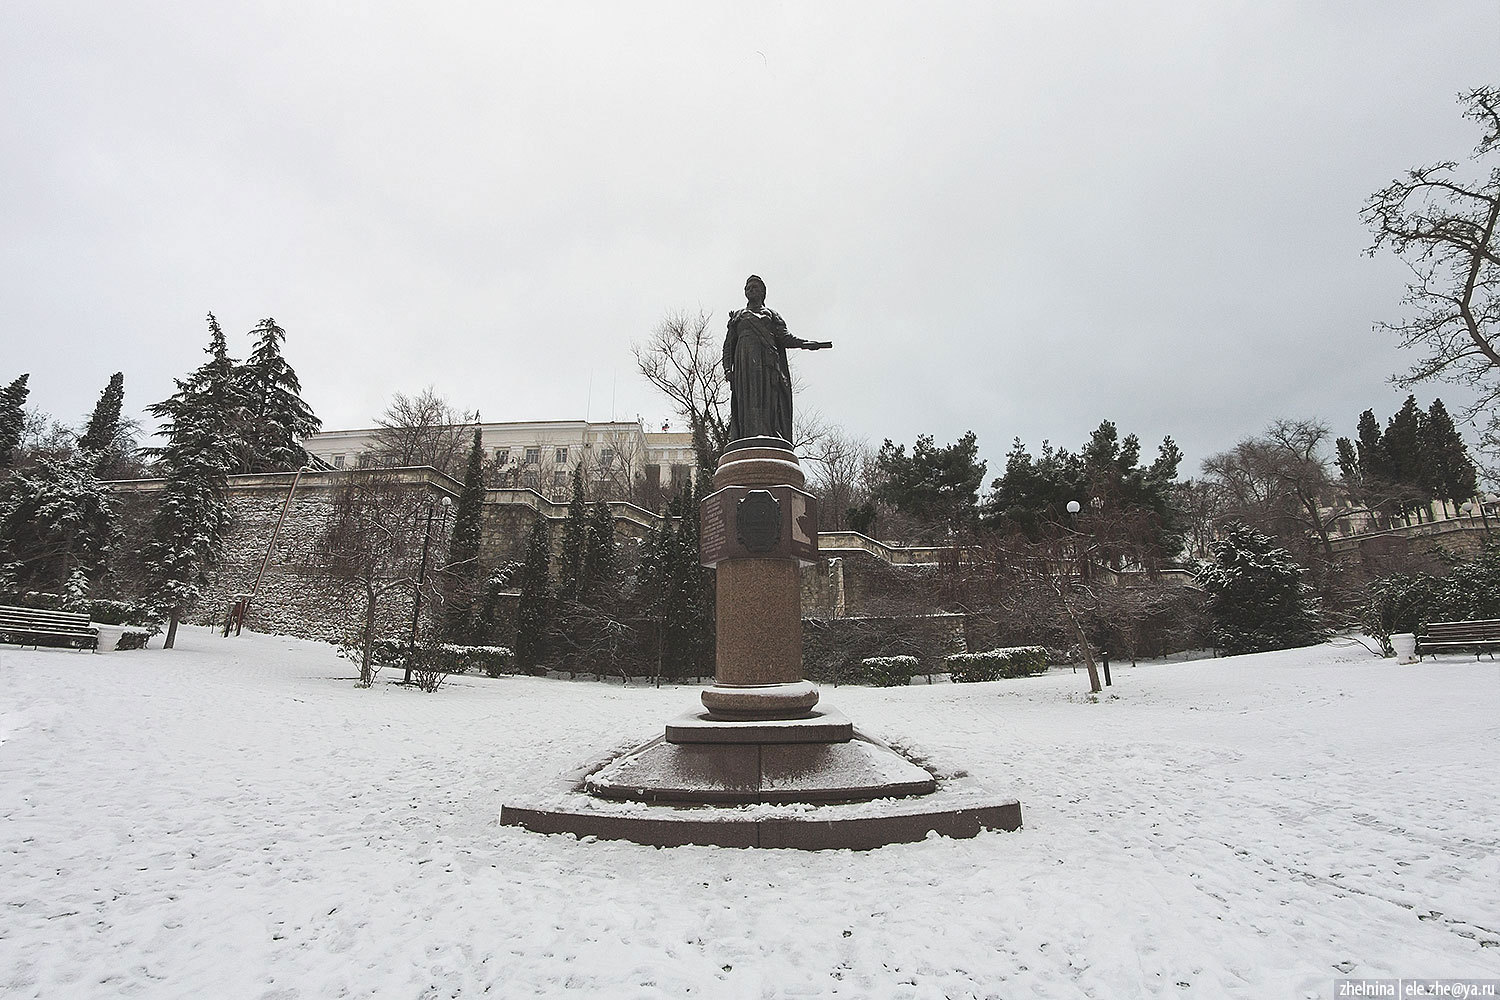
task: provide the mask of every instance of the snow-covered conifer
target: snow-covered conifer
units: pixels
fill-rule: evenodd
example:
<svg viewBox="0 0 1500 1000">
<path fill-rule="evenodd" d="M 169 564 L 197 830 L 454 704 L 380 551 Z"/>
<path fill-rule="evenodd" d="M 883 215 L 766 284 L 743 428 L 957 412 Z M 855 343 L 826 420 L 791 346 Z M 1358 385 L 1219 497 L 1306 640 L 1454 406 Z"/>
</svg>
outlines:
<svg viewBox="0 0 1500 1000">
<path fill-rule="evenodd" d="M 163 423 L 160 432 L 167 444 L 156 450 L 165 480 L 153 525 L 153 536 L 144 553 L 153 601 L 168 620 L 168 631 L 162 647 L 171 648 L 180 619 L 199 602 L 208 573 L 218 562 L 229 520 L 226 478 L 235 461 L 234 429 L 239 410 L 233 379 L 234 368 L 218 321 L 210 312 L 208 320 L 210 331 L 209 360 L 178 384 L 175 395 L 147 409 Z"/>
<path fill-rule="evenodd" d="M 564 599 L 576 599 L 589 587 L 585 574 L 585 556 L 588 536 L 587 507 L 580 464 L 573 469 L 571 498 L 561 527 L 560 556 L 558 572 L 558 596 Z"/>
<path fill-rule="evenodd" d="M 299 442 L 320 428 L 321 422 L 302 398 L 300 381 L 281 351 L 287 333 L 271 318 L 265 318 L 249 332 L 256 340 L 250 356 L 235 368 L 235 388 L 242 400 L 239 434 L 241 445 L 235 472 L 292 471 L 307 463 L 307 454 Z"/>
<path fill-rule="evenodd" d="M 545 634 L 549 625 L 552 597 L 549 576 L 550 550 L 550 537 L 546 519 L 538 513 L 533 523 L 528 540 L 525 561 L 520 574 L 521 584 L 516 613 L 516 637 L 513 646 L 518 666 L 524 670 L 534 670 L 540 663 L 545 650 Z"/>
<path fill-rule="evenodd" d="M 479 559 L 482 536 L 482 520 L 485 488 L 483 480 L 484 457 L 481 430 L 476 425 L 462 489 L 455 506 L 454 521 L 448 551 L 446 600 L 443 616 L 443 631 L 450 641 L 473 643 L 475 607 L 480 598 L 482 574 Z"/>
<path fill-rule="evenodd" d="M 7 386 L 0 390 L 0 468 L 10 468 L 14 461 L 14 454 L 21 441 L 25 426 L 24 404 L 29 394 L 28 382 L 29 374 L 22 374 Z"/>
<path fill-rule="evenodd" d="M 1309 645 L 1320 641 L 1323 635 L 1318 620 L 1318 603 L 1310 588 L 1302 582 L 1303 569 L 1269 537 L 1242 525 L 1233 525 L 1213 547 L 1214 559 L 1200 574 L 1199 583 L 1209 596 L 1219 647 L 1229 655 Z"/>
<path fill-rule="evenodd" d="M 94 454 L 82 452 L 66 457 L 43 456 L 33 464 L 0 482 L 0 563 L 7 587 L 67 592 L 80 597 L 103 572 L 115 533 L 112 493 L 102 487 L 94 472 Z"/>
</svg>

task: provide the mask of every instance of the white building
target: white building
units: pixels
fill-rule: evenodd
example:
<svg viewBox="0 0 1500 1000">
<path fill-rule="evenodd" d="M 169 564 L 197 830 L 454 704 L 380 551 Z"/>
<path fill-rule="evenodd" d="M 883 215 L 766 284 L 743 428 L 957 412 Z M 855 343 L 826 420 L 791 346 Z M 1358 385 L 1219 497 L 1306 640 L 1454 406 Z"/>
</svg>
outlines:
<svg viewBox="0 0 1500 1000">
<path fill-rule="evenodd" d="M 648 431 L 639 419 L 632 421 L 527 421 L 477 424 L 486 460 L 486 478 L 491 486 L 533 488 L 551 497 L 568 492 L 573 470 L 581 465 L 587 482 L 621 497 L 643 490 L 646 497 L 683 485 L 696 469 L 692 437 L 689 432 Z M 380 427 L 323 431 L 302 442 L 308 453 L 338 469 L 374 465 Z M 453 435 L 466 459 L 474 425 L 461 425 L 442 429 Z"/>
</svg>

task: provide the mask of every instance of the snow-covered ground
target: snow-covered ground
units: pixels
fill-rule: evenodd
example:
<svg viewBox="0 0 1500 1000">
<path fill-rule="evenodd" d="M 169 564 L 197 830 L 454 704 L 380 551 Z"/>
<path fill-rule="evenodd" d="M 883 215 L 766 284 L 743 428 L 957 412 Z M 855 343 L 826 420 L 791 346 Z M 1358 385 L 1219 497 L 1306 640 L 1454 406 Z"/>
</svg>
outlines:
<svg viewBox="0 0 1500 1000">
<path fill-rule="evenodd" d="M 1357 648 L 1326 647 L 1234 659 L 1117 667 L 1110 695 L 1090 704 L 1081 672 L 971 686 L 824 689 L 824 697 L 862 725 L 1022 799 L 1025 830 L 848 853 L 650 847 L 535 835 L 497 825 L 499 808 L 628 737 L 649 735 L 696 700 L 694 687 L 656 689 L 519 678 L 458 677 L 433 696 L 384 684 L 360 691 L 329 647 L 294 640 L 186 629 L 176 649 L 97 655 L 0 647 L 0 990 L 2 997 L 904 997 L 1330 997 L 1335 977 L 1500 976 L 1500 664 L 1461 657 L 1402 667 Z"/>
</svg>

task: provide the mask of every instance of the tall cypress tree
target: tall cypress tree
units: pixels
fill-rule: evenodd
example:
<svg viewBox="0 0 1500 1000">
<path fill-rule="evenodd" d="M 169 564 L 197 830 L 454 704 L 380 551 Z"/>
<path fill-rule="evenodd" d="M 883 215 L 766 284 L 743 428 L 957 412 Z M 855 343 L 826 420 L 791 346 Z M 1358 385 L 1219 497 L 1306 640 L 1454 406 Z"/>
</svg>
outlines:
<svg viewBox="0 0 1500 1000">
<path fill-rule="evenodd" d="M 1388 421 L 1382 440 L 1386 455 L 1390 462 L 1392 481 L 1401 489 L 1398 503 L 1403 514 L 1416 513 L 1420 522 L 1424 498 L 1430 497 L 1429 485 L 1431 481 L 1429 458 L 1422 446 L 1425 413 L 1416 405 L 1415 395 L 1409 395 L 1400 410 Z"/>
<path fill-rule="evenodd" d="M 234 463 L 235 442 L 233 430 L 238 408 L 233 379 L 234 366 L 218 323 L 212 313 L 207 316 L 210 330 L 209 360 L 183 380 L 177 380 L 177 393 L 147 410 L 162 421 L 160 432 L 167 444 L 157 450 L 165 480 L 153 526 L 153 536 L 143 551 L 152 600 L 169 621 L 163 648 L 172 648 L 179 621 L 199 602 L 209 573 L 219 560 L 229 521 L 226 478 Z"/>
<path fill-rule="evenodd" d="M 121 456 L 116 455 L 116 439 L 119 433 L 123 399 L 123 372 L 115 372 L 103 391 L 78 442 L 78 449 L 95 454 L 95 472 L 104 470 Z"/>
<path fill-rule="evenodd" d="M 549 626 L 552 596 L 549 575 L 550 551 L 550 536 L 545 517 L 539 513 L 534 520 L 528 539 L 526 555 L 521 574 L 521 585 L 516 614 L 516 633 L 513 649 L 518 667 L 527 671 L 536 671 L 545 653 L 546 631 Z"/>
<path fill-rule="evenodd" d="M 588 514 L 580 465 L 574 468 L 572 476 L 572 494 L 562 526 L 560 561 L 558 572 L 558 596 L 566 600 L 575 599 L 588 589 L 589 582 L 586 578 L 585 559 L 588 531 Z"/>
<path fill-rule="evenodd" d="M 300 395 L 301 385 L 295 372 L 282 354 L 286 333 L 272 318 L 265 318 L 249 332 L 256 340 L 251 354 L 235 371 L 235 384 L 243 403 L 240 432 L 241 447 L 235 472 L 293 471 L 306 463 L 309 457 L 299 441 L 319 430 L 321 422 Z"/>
<path fill-rule="evenodd" d="M 1423 436 L 1422 447 L 1428 458 L 1429 485 L 1433 497 L 1451 502 L 1455 508 L 1478 493 L 1477 470 L 1451 417 L 1440 398 L 1435 398 L 1428 410 L 1422 426 Z"/>
<path fill-rule="evenodd" d="M 481 544 L 484 495 L 483 468 L 484 459 L 481 429 L 476 425 L 463 484 L 457 503 L 448 553 L 448 592 L 444 615 L 444 631 L 452 641 L 470 642 L 473 637 L 475 606 L 479 598 L 481 575 L 479 559 Z"/>
<path fill-rule="evenodd" d="M 0 391 L 0 468 L 8 468 L 13 466 L 16 450 L 20 443 L 24 428 L 24 405 L 29 393 L 28 382 L 30 373 L 21 375 Z"/>
<path fill-rule="evenodd" d="M 593 504 L 588 517 L 586 547 L 584 562 L 584 576 L 588 582 L 588 589 L 593 590 L 613 583 L 616 571 L 616 551 L 613 516 L 606 502 L 599 500 Z"/>
</svg>

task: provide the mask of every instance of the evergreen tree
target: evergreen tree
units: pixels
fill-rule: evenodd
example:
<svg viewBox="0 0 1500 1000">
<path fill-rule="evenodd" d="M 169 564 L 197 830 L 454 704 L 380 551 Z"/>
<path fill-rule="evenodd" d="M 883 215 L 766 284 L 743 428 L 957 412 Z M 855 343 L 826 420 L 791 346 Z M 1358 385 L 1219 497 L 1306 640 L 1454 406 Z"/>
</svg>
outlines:
<svg viewBox="0 0 1500 1000">
<path fill-rule="evenodd" d="M 1393 481 L 1395 477 L 1390 458 L 1386 450 L 1380 425 L 1372 410 L 1366 410 L 1360 416 L 1357 427 L 1357 455 L 1363 478 L 1386 482 Z"/>
<path fill-rule="evenodd" d="M 1179 552 L 1187 528 L 1176 499 L 1179 486 L 1176 476 L 1183 454 L 1170 436 L 1164 438 L 1151 465 L 1140 465 L 1141 450 L 1138 438 L 1132 434 L 1120 440 L 1115 423 L 1105 420 L 1092 432 L 1086 445 L 1076 454 L 1043 441 L 1040 457 L 1034 458 L 1018 437 L 1007 454 L 1004 474 L 995 481 L 987 504 L 986 523 L 1017 528 L 1035 540 L 1042 535 L 1047 524 L 1067 523 L 1067 503 L 1077 501 L 1107 512 L 1115 522 L 1127 520 L 1142 526 L 1136 534 L 1136 546 L 1149 550 L 1129 553 L 1140 560 L 1169 558 Z M 1111 560 L 1125 552 L 1110 552 Z"/>
<path fill-rule="evenodd" d="M 249 332 L 255 339 L 254 349 L 244 363 L 235 368 L 235 387 L 243 406 L 239 419 L 240 450 L 237 459 L 236 472 L 293 471 L 306 464 L 309 457 L 299 441 L 319 430 L 321 422 L 300 395 L 301 385 L 295 372 L 282 354 L 286 333 L 272 318 L 265 318 Z"/>
<path fill-rule="evenodd" d="M 1200 575 L 1199 584 L 1208 595 L 1219 644 L 1226 656 L 1308 645 L 1321 641 L 1322 634 L 1318 621 L 1318 603 L 1302 580 L 1303 570 L 1268 536 L 1236 524 L 1213 546 L 1214 560 Z"/>
<path fill-rule="evenodd" d="M 0 481 L 0 589 L 38 588 L 82 597 L 101 575 L 115 535 L 114 496 L 101 485 L 94 472 L 95 454 L 80 451 L 66 458 L 42 457 L 31 467 Z"/>
<path fill-rule="evenodd" d="M 545 637 L 551 618 L 552 593 L 549 576 L 550 548 L 549 530 L 545 517 L 539 514 L 535 518 L 529 535 L 525 559 L 521 572 L 521 585 L 516 614 L 516 635 L 513 648 L 518 668 L 535 672 L 545 656 Z"/>
<path fill-rule="evenodd" d="M 1423 438 L 1421 446 L 1427 458 L 1427 468 L 1430 478 L 1428 485 L 1430 495 L 1458 506 L 1478 493 L 1477 471 L 1464 442 L 1441 399 L 1435 398 L 1428 410 L 1422 426 Z"/>
<path fill-rule="evenodd" d="M 22 439 L 25 423 L 24 405 L 29 393 L 28 382 L 30 374 L 22 374 L 0 391 L 0 468 L 12 468 L 15 458 L 15 452 Z"/>
<path fill-rule="evenodd" d="M 1418 408 L 1414 395 L 1409 395 L 1401 408 L 1388 422 L 1381 441 L 1390 464 L 1391 480 L 1401 489 L 1397 502 L 1402 515 L 1416 512 L 1421 520 L 1422 500 L 1429 495 L 1428 486 L 1432 479 L 1428 456 L 1423 449 L 1425 414 Z"/>
<path fill-rule="evenodd" d="M 483 479 L 484 457 L 481 430 L 476 425 L 462 489 L 457 502 L 448 552 L 448 590 L 443 619 L 444 632 L 452 642 L 468 642 L 472 640 L 481 574 L 479 559 L 482 536 L 482 521 L 485 490 Z"/>
<path fill-rule="evenodd" d="M 96 452 L 105 452 L 113 446 L 119 430 L 123 399 L 123 372 L 115 372 L 102 393 L 78 442 L 79 449 Z"/>
<path fill-rule="evenodd" d="M 923 533 L 931 537 L 938 528 L 957 530 L 974 524 L 979 492 L 986 470 L 986 463 L 978 459 L 976 435 L 970 430 L 952 445 L 937 447 L 931 435 L 919 435 L 911 453 L 887 439 L 876 456 L 876 497 L 916 521 Z"/>
<path fill-rule="evenodd" d="M 180 620 L 199 602 L 209 572 L 218 563 L 229 521 L 226 477 L 234 463 L 235 444 L 233 430 L 238 407 L 233 382 L 233 365 L 218 320 L 208 314 L 210 333 L 209 360 L 184 380 L 177 380 L 177 393 L 147 410 L 163 422 L 159 433 L 167 443 L 157 451 L 165 481 L 153 523 L 153 536 L 143 552 L 152 600 L 168 619 L 168 631 L 162 647 L 171 649 Z"/>
<path fill-rule="evenodd" d="M 588 590 L 595 590 L 614 582 L 617 561 L 613 515 L 606 502 L 599 500 L 594 503 L 591 509 L 587 527 L 587 540 L 584 562 L 584 576 L 588 582 Z"/>
<path fill-rule="evenodd" d="M 558 596 L 566 601 L 576 599 L 589 586 L 585 575 L 585 556 L 587 545 L 588 525 L 587 521 L 588 511 L 584 493 L 581 465 L 574 467 L 572 478 L 572 494 L 561 529 L 560 559 L 558 571 Z"/>
<path fill-rule="evenodd" d="M 663 671 L 667 677 L 703 676 L 713 647 L 713 607 L 707 572 L 700 563 L 698 510 L 695 491 L 691 482 L 685 490 L 673 497 L 666 515 L 672 523 L 664 528 L 660 553 L 661 592 L 659 602 L 661 626 L 661 655 Z"/>
</svg>

